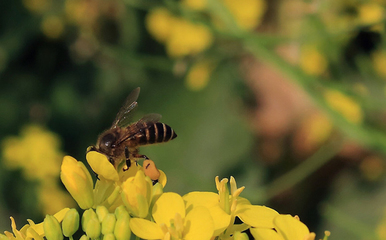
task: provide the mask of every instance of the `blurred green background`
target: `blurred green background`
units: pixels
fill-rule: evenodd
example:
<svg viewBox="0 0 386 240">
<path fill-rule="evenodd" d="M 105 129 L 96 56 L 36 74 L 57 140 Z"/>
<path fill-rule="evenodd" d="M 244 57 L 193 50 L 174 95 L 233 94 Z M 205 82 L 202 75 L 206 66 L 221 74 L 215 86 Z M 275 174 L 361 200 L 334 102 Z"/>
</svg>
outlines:
<svg viewBox="0 0 386 240">
<path fill-rule="evenodd" d="M 168 180 L 165 191 L 174 191 L 182 195 L 192 191 L 215 191 L 214 176 L 227 177 L 234 176 L 239 186 L 247 187 L 241 195 L 255 204 L 267 205 L 282 213 L 297 215 L 319 237 L 324 230 L 332 231 L 332 239 L 386 239 L 386 195 L 385 172 L 386 136 L 385 85 L 386 73 L 385 2 L 377 0 L 300 1 L 226 0 L 175 1 L 133 0 L 1 0 L 0 5 L 0 133 L 2 155 L 0 163 L 0 229 L 9 230 L 9 215 L 14 216 L 19 227 L 29 218 L 39 223 L 45 214 L 51 214 L 65 206 L 75 206 L 60 183 L 59 173 L 62 157 L 68 154 L 84 162 L 86 148 L 95 143 L 99 134 L 110 127 L 115 116 L 128 94 L 136 87 L 140 87 L 139 106 L 133 115 L 133 122 L 150 112 L 163 115 L 162 121 L 172 127 L 179 136 L 169 143 L 142 147 L 141 152 L 150 158 L 166 173 Z"/>
</svg>

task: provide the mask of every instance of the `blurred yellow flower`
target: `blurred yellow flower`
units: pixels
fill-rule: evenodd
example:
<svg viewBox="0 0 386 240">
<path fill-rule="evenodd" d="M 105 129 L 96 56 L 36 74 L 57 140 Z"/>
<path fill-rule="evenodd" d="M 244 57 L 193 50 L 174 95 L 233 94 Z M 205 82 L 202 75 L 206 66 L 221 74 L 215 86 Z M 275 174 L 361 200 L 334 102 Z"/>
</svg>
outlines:
<svg viewBox="0 0 386 240">
<path fill-rule="evenodd" d="M 371 24 L 377 23 L 381 22 L 384 18 L 385 8 L 380 5 L 374 2 L 369 2 L 365 4 L 364 4 L 359 7 L 358 12 L 359 22 L 366 25 Z"/>
<path fill-rule="evenodd" d="M 375 51 L 372 55 L 372 60 L 375 71 L 382 77 L 386 77 L 386 51 Z"/>
<path fill-rule="evenodd" d="M 69 207 L 75 207 L 75 203 L 68 193 L 62 190 L 61 186 L 58 186 L 57 182 L 56 181 L 54 182 L 43 182 L 39 188 L 38 191 L 38 196 L 41 207 L 43 211 L 43 214 L 51 214 L 55 213 L 64 208 Z"/>
<path fill-rule="evenodd" d="M 312 45 L 303 45 L 301 49 L 300 62 L 300 66 L 302 70 L 306 73 L 310 75 L 320 75 L 326 72 L 328 65 L 328 63 L 326 59 L 317 48 L 316 46 Z"/>
<path fill-rule="evenodd" d="M 326 90 L 324 93 L 324 97 L 328 105 L 335 111 L 341 114 L 347 121 L 352 123 L 357 124 L 361 123 L 363 120 L 363 113 L 361 108 L 359 104 L 353 99 L 337 90 Z"/>
<path fill-rule="evenodd" d="M 49 131 L 38 125 L 27 125 L 21 131 L 20 136 L 14 136 L 6 137 L 2 143 L 2 152 L 5 167 L 9 169 L 21 169 L 26 179 L 36 181 L 36 179 L 39 183 L 37 191 L 39 192 L 39 200 L 38 204 L 41 208 L 44 214 L 51 214 L 56 212 L 66 206 L 72 206 L 73 202 L 66 192 L 62 190 L 57 181 L 60 169 L 60 164 L 63 154 L 60 150 L 60 138 L 54 133 Z"/>
<path fill-rule="evenodd" d="M 43 34 L 47 36 L 49 38 L 55 39 L 60 37 L 63 33 L 64 29 L 64 25 L 63 21 L 60 17 L 56 16 L 46 16 L 42 21 L 41 27 L 42 29 Z"/>
<path fill-rule="evenodd" d="M 236 22 L 241 29 L 248 30 L 252 30 L 260 24 L 262 20 L 264 14 L 266 10 L 266 4 L 264 0 L 245 0 L 241 1 L 227 0 L 223 0 L 224 4 L 229 10 L 233 16 Z"/>
<path fill-rule="evenodd" d="M 158 8 L 151 11 L 150 11 L 148 15 L 146 16 L 146 20 L 145 24 L 148 31 L 156 40 L 162 43 L 165 43 L 169 37 L 170 33 L 171 33 L 172 25 L 170 24 L 173 20 L 174 18 L 170 12 L 165 8 Z"/>
<path fill-rule="evenodd" d="M 202 24 L 198 23 L 194 23 L 179 17 L 173 16 L 166 8 L 159 8 L 151 11 L 146 18 L 146 27 L 150 34 L 158 41 L 165 44 L 167 53 L 171 57 L 181 57 L 189 55 L 193 55 L 203 51 L 211 45 L 213 41 L 213 37 L 209 28 Z"/>
<path fill-rule="evenodd" d="M 197 91 L 201 90 L 206 87 L 210 79 L 211 74 L 214 68 L 214 62 L 210 60 L 203 60 L 197 62 L 190 68 L 186 77 L 186 82 L 187 88 L 191 89 L 189 90 Z"/>
<path fill-rule="evenodd" d="M 310 152 L 318 147 L 328 139 L 331 134 L 333 129 L 333 125 L 329 118 L 324 114 L 318 112 L 306 116 L 302 121 L 300 126 L 296 133 L 294 141 L 295 146 L 298 151 L 309 153 Z"/>
<path fill-rule="evenodd" d="M 21 168 L 26 178 L 32 180 L 46 180 L 47 177 L 56 177 L 59 175 L 60 165 L 63 154 L 60 150 L 60 138 L 54 133 L 49 131 L 38 125 L 28 125 L 22 129 L 20 137 L 13 136 L 5 138 L 2 143 L 2 147 L 5 166 L 10 169 L 16 169 Z"/>
</svg>

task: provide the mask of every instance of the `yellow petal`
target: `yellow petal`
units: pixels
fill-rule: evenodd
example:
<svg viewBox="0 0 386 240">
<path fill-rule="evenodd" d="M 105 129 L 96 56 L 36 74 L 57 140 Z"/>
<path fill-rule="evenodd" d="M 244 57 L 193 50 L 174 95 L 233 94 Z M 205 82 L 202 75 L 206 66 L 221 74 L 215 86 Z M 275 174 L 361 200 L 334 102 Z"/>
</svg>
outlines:
<svg viewBox="0 0 386 240">
<path fill-rule="evenodd" d="M 109 162 L 106 156 L 98 152 L 94 151 L 91 151 L 87 153 L 86 157 L 87 161 L 94 172 L 98 174 L 99 176 L 104 178 L 108 180 L 116 181 L 120 180 L 117 172 L 113 165 Z"/>
<path fill-rule="evenodd" d="M 189 212 L 186 217 L 185 220 L 183 235 L 183 239 L 188 240 L 198 240 L 196 239 L 204 240 L 208 239 L 209 240 L 213 236 L 214 226 L 213 220 L 207 208 L 199 206 L 200 207 L 196 207 Z"/>
<path fill-rule="evenodd" d="M 170 227 L 170 220 L 174 219 L 176 213 L 180 214 L 181 218 L 185 218 L 185 205 L 183 200 L 181 196 L 176 193 L 170 192 L 166 193 L 163 193 L 155 203 L 152 211 L 153 217 L 156 223 L 159 224 L 164 224 L 169 227 Z"/>
<path fill-rule="evenodd" d="M 208 209 L 213 219 L 214 223 L 214 236 L 218 236 L 221 233 L 231 224 L 231 215 L 227 214 L 219 205 L 217 205 Z"/>
<path fill-rule="evenodd" d="M 159 184 L 160 183 L 164 188 L 167 182 L 167 178 L 165 173 L 161 170 L 159 170 L 160 174 L 160 176 L 158 180 Z"/>
<path fill-rule="evenodd" d="M 204 206 L 208 208 L 218 205 L 219 205 L 219 195 L 215 193 L 211 192 L 191 192 L 183 196 L 183 200 L 185 201 L 187 211 L 191 210 L 193 207 L 198 206 Z"/>
<path fill-rule="evenodd" d="M 273 219 L 277 216 L 279 215 L 276 211 L 270 208 L 264 206 L 248 205 L 241 205 L 244 207 L 236 211 L 236 215 L 245 223 L 251 226 L 255 227 L 270 228 L 274 228 Z"/>
<path fill-rule="evenodd" d="M 267 228 L 250 228 L 250 231 L 252 235 L 255 239 L 264 240 L 283 240 L 283 239 L 275 230 Z M 303 239 L 298 239 L 301 240 Z M 296 240 L 295 238 L 294 240 Z"/>
<path fill-rule="evenodd" d="M 295 218 L 290 215 L 279 215 L 274 218 L 273 222 L 275 226 L 275 228 L 280 235 L 282 235 L 285 240 L 303 240 L 306 235 L 307 237 L 310 233 L 307 226 Z"/>
<path fill-rule="evenodd" d="M 130 227 L 133 233 L 137 236 L 143 239 L 163 239 L 164 235 L 163 231 L 162 230 L 159 225 L 153 222 L 148 221 L 148 220 L 137 218 L 133 218 L 130 222 Z"/>
</svg>

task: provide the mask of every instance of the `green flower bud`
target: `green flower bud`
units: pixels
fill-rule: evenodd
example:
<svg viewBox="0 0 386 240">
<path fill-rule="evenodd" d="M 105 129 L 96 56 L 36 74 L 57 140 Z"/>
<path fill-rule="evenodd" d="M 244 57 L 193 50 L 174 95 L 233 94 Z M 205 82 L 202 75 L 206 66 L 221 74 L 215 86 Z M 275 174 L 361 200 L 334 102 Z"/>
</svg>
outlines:
<svg viewBox="0 0 386 240">
<path fill-rule="evenodd" d="M 248 240 L 249 238 L 247 234 L 246 233 L 242 233 L 237 231 L 235 233 L 234 231 L 233 238 L 235 240 Z"/>
<path fill-rule="evenodd" d="M 69 237 L 71 236 L 78 230 L 79 226 L 79 214 L 76 209 L 73 208 L 69 210 L 64 217 L 62 224 L 62 228 L 63 234 L 64 236 Z"/>
<path fill-rule="evenodd" d="M 118 207 L 117 207 L 115 211 L 115 215 L 117 219 L 123 216 L 128 215 L 129 215 L 129 214 L 126 208 L 124 208 L 126 207 L 122 205 Z"/>
<path fill-rule="evenodd" d="M 106 215 L 102 222 L 102 234 L 106 235 L 106 234 L 115 232 L 114 231 L 115 226 L 116 222 L 116 218 L 115 215 L 110 213 Z"/>
<path fill-rule="evenodd" d="M 95 219 L 94 218 L 98 220 L 97 216 L 93 209 L 89 209 L 85 211 L 84 210 L 84 214 L 83 212 L 81 223 L 82 223 L 82 229 L 85 233 L 86 230 L 86 227 L 88 223 L 91 219 Z"/>
<path fill-rule="evenodd" d="M 109 233 L 105 235 L 104 235 L 102 240 L 115 240 L 115 237 L 113 233 Z"/>
<path fill-rule="evenodd" d="M 97 206 L 96 209 L 96 213 L 98 218 L 101 223 L 105 217 L 109 212 L 107 208 L 104 206 Z"/>
<path fill-rule="evenodd" d="M 85 231 L 88 237 L 92 239 L 98 239 L 101 233 L 101 225 L 98 219 L 96 218 L 91 218 L 86 224 Z"/>
<path fill-rule="evenodd" d="M 131 231 L 129 225 L 130 220 L 130 216 L 124 206 L 121 206 L 116 209 L 115 214 L 117 216 L 117 220 L 114 229 L 114 234 L 117 240 L 129 240 L 131 236 Z"/>
<path fill-rule="evenodd" d="M 89 239 L 84 233 L 80 238 L 79 240 L 89 240 Z"/>
<path fill-rule="evenodd" d="M 43 227 L 45 235 L 47 239 L 48 240 L 63 240 L 63 236 L 60 225 L 58 221 L 54 216 L 50 215 L 46 215 L 46 216 L 43 222 Z"/>
</svg>

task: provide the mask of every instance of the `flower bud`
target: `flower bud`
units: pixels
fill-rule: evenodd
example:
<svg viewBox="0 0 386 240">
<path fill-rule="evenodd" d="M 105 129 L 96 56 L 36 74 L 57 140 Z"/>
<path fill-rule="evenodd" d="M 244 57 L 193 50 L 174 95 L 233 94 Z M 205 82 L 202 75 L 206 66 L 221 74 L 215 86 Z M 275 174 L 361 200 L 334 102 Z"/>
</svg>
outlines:
<svg viewBox="0 0 386 240">
<path fill-rule="evenodd" d="M 115 225 L 114 232 L 115 238 L 118 240 L 129 240 L 131 236 L 131 231 L 129 225 L 130 220 L 130 216 L 123 206 L 122 206 L 118 208 L 117 207 L 116 212 L 117 220 Z"/>
<path fill-rule="evenodd" d="M 113 233 L 109 233 L 105 235 L 104 235 L 102 240 L 115 240 L 115 237 Z"/>
<path fill-rule="evenodd" d="M 89 240 L 89 239 L 84 233 L 80 238 L 79 240 Z"/>
<path fill-rule="evenodd" d="M 101 233 L 101 225 L 98 219 L 96 218 L 91 218 L 86 224 L 85 231 L 88 237 L 92 239 L 98 239 Z"/>
<path fill-rule="evenodd" d="M 83 230 L 86 234 L 88 238 L 95 239 L 99 237 L 101 233 L 101 225 L 98 218 L 97 214 L 95 213 L 93 209 L 88 209 L 83 213 L 82 220 L 82 228 Z"/>
<path fill-rule="evenodd" d="M 71 236 L 78 230 L 79 226 L 79 214 L 76 209 L 72 208 L 66 214 L 62 222 L 62 227 L 63 235 L 67 237 L 69 237 Z"/>
<path fill-rule="evenodd" d="M 83 213 L 81 221 L 82 225 L 82 229 L 85 233 L 86 229 L 86 226 L 89 221 L 94 218 L 98 219 L 97 218 L 97 216 L 93 209 L 89 209 L 85 211 L 83 212 L 85 213 Z"/>
<path fill-rule="evenodd" d="M 75 199 L 79 206 L 83 209 L 91 208 L 94 203 L 93 188 L 93 182 L 90 174 L 84 164 L 69 156 L 65 156 L 62 163 L 61 168 L 61 172 L 60 176 L 62 181 L 66 188 L 74 199 Z"/>
<path fill-rule="evenodd" d="M 106 215 L 102 222 L 102 234 L 106 235 L 106 234 L 115 232 L 114 231 L 114 229 L 116 222 L 116 218 L 114 214 L 111 213 Z"/>
<path fill-rule="evenodd" d="M 107 208 L 104 206 L 97 206 L 96 211 L 96 212 L 99 222 L 102 222 L 106 215 L 109 213 Z"/>
<path fill-rule="evenodd" d="M 125 205 L 130 212 L 134 215 L 138 217 L 143 218 L 147 216 L 151 199 L 152 183 L 150 179 L 144 175 L 143 171 L 138 171 L 135 176 L 136 177 L 131 177 L 126 180 L 122 185 L 122 199 Z"/>
<path fill-rule="evenodd" d="M 58 221 L 54 216 L 50 215 L 46 215 L 46 216 L 43 222 L 43 226 L 45 235 L 47 239 L 48 240 L 63 240 L 63 236 L 60 225 Z"/>
<path fill-rule="evenodd" d="M 246 233 L 242 233 L 238 231 L 236 231 L 235 233 L 234 231 L 233 238 L 235 240 L 248 240 L 249 238 L 247 234 Z"/>
</svg>

